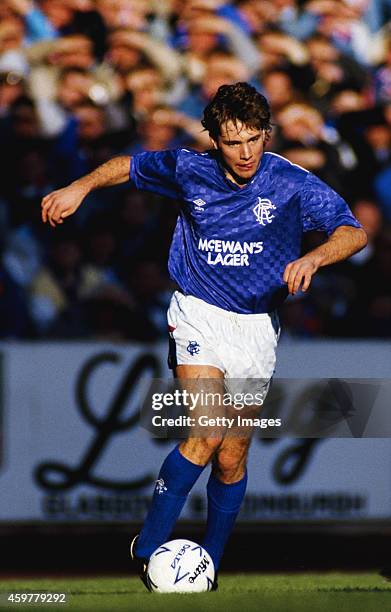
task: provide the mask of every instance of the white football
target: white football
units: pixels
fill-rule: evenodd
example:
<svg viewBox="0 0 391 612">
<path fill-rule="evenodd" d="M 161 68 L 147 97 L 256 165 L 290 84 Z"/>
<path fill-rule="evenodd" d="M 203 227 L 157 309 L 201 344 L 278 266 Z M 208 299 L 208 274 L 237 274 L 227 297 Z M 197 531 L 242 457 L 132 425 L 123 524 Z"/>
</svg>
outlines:
<svg viewBox="0 0 391 612">
<path fill-rule="evenodd" d="M 165 543 L 154 551 L 149 561 L 147 573 L 152 591 L 163 593 L 178 592 L 203 592 L 211 590 L 214 580 L 215 574 L 213 562 L 206 550 L 196 543 L 185 539 L 177 539 Z"/>
</svg>

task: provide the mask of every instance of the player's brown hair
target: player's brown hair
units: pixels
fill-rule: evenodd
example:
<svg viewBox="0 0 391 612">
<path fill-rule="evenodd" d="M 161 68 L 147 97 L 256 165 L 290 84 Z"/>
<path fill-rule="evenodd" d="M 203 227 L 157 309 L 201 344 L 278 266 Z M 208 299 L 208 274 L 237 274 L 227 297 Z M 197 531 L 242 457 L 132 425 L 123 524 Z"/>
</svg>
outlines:
<svg viewBox="0 0 391 612">
<path fill-rule="evenodd" d="M 220 133 L 221 125 L 231 120 L 235 125 L 239 121 L 248 127 L 252 128 L 265 130 L 267 141 L 270 137 L 270 133 L 272 128 L 270 120 L 271 116 L 269 105 L 265 97 L 252 86 L 245 82 L 239 82 L 231 85 L 224 85 L 220 86 L 211 102 L 205 107 L 203 118 L 201 122 L 204 128 L 208 131 L 210 136 L 216 141 Z"/>
</svg>

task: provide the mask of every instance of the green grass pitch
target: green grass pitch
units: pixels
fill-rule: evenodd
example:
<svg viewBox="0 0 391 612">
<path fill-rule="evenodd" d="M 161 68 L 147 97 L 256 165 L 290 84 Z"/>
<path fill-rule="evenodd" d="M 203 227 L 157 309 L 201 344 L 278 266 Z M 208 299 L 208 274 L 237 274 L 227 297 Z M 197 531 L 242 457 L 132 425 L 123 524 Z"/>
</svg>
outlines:
<svg viewBox="0 0 391 612">
<path fill-rule="evenodd" d="M 213 593 L 193 594 L 152 594 L 147 592 L 139 580 L 133 577 L 58 578 L 46 579 L 0 579 L 0 610 L 51 610 L 113 612 L 121 611 L 132 612 L 159 612 L 163 610 L 174 612 L 233 612 L 385 612 L 391 609 L 391 583 L 384 582 L 382 578 L 374 573 L 323 573 L 303 574 L 222 574 L 219 578 L 219 590 Z M 10 592 L 28 593 L 37 592 L 66 592 L 68 601 L 66 605 L 12 604 L 6 602 L 6 594 Z"/>
</svg>

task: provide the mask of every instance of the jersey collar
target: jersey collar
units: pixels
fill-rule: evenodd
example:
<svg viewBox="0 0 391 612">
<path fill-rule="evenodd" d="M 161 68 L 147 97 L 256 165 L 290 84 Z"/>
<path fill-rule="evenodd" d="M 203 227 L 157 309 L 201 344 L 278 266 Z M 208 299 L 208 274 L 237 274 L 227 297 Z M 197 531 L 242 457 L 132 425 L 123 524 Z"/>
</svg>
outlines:
<svg viewBox="0 0 391 612">
<path fill-rule="evenodd" d="M 261 161 L 254 175 L 250 181 L 245 185 L 241 187 L 229 179 L 226 175 L 224 167 L 221 162 L 219 152 L 213 148 L 209 152 L 211 156 L 215 161 L 218 168 L 219 173 L 222 177 L 225 183 L 234 191 L 238 191 L 242 192 L 247 190 L 254 182 L 257 178 L 262 172 L 266 163 L 265 151 L 262 156 Z"/>
</svg>

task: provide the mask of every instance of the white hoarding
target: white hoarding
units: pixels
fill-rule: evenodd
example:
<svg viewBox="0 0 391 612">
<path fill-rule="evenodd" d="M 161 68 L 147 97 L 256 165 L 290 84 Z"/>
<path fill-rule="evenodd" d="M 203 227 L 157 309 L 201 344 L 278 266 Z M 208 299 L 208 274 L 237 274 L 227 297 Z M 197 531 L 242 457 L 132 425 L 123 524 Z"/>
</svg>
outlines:
<svg viewBox="0 0 391 612">
<path fill-rule="evenodd" d="M 3 379 L 0 451 L 0 520 L 122 520 L 140 520 L 144 516 L 160 464 L 174 442 L 153 438 L 137 424 L 143 385 L 151 378 L 170 376 L 166 364 L 166 346 L 116 345 L 72 343 L 54 344 L 10 344 L 1 346 Z M 383 518 L 391 516 L 391 440 L 387 438 L 347 439 L 263 439 L 260 429 L 255 435 L 249 458 L 249 484 L 241 515 L 242 520 Z M 312 342 L 280 345 L 279 375 L 286 378 L 327 376 L 384 378 L 388 376 L 389 346 L 385 344 Z M 205 485 L 209 472 L 207 468 L 190 495 L 182 516 L 186 519 L 203 519 L 206 507 Z M 295 394 L 294 386 L 285 381 L 285 394 L 290 397 Z"/>
</svg>

